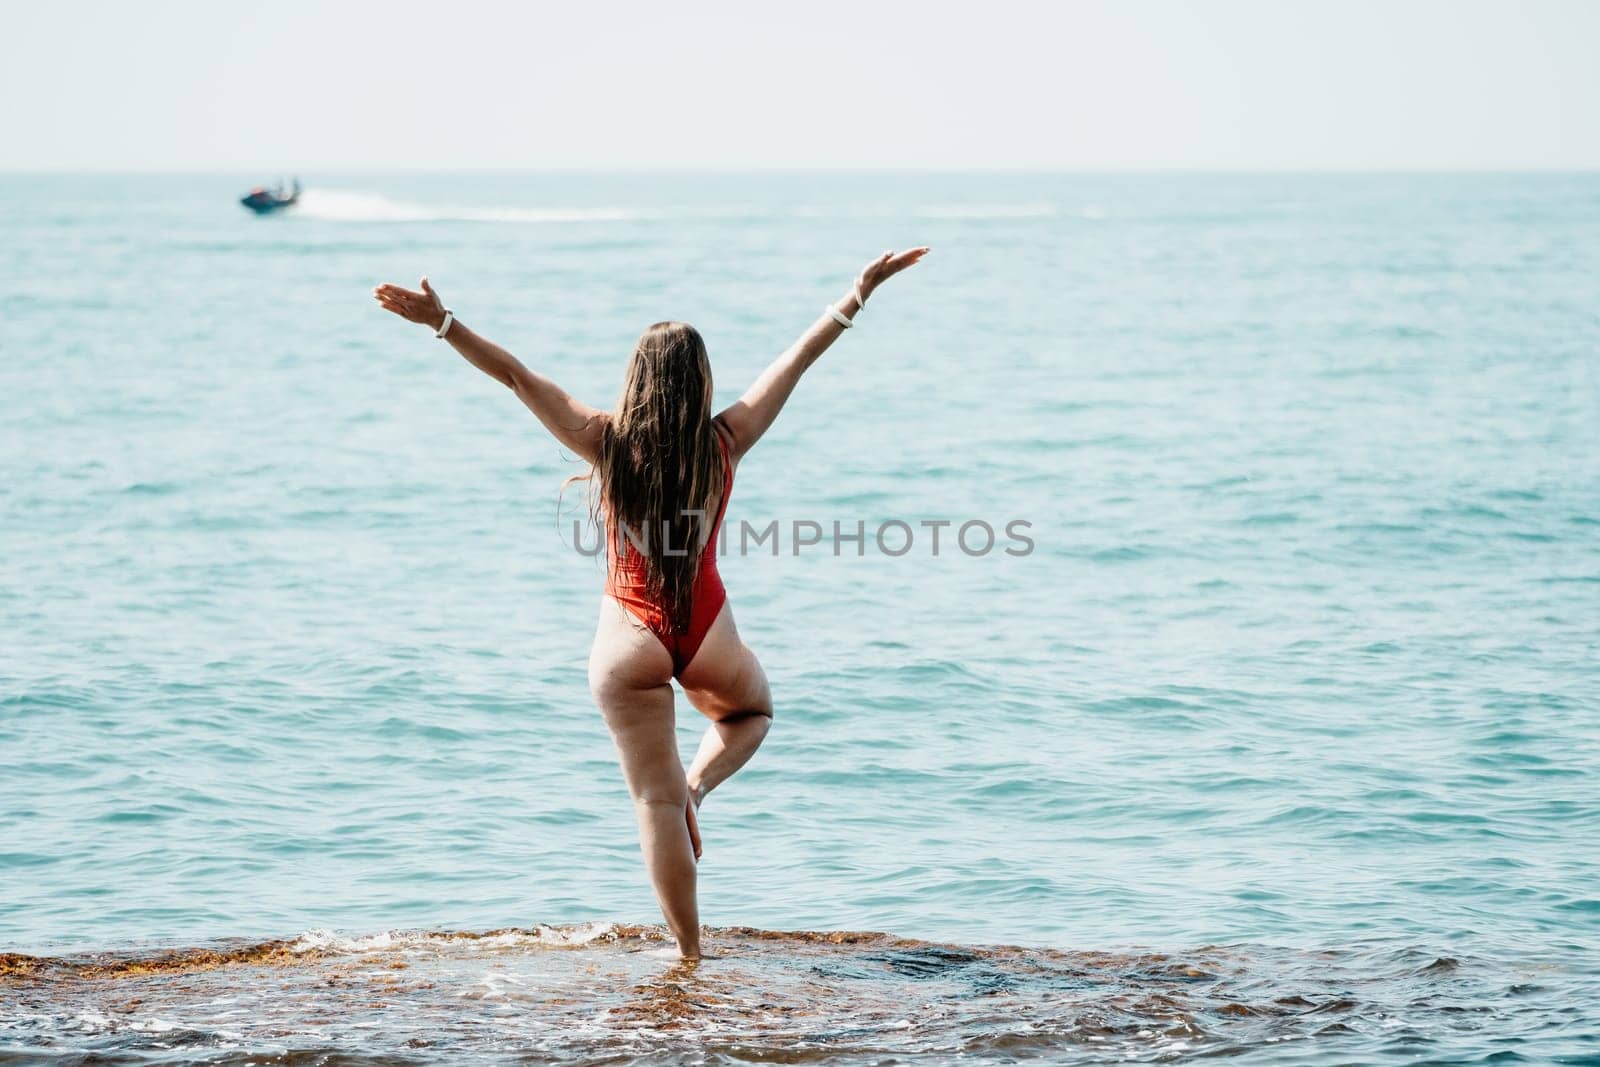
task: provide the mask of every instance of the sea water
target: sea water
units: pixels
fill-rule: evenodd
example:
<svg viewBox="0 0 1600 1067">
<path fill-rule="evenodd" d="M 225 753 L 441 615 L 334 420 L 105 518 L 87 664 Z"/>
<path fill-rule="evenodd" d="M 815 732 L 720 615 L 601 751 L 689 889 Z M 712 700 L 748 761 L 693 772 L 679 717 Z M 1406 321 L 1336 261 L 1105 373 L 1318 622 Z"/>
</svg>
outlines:
<svg viewBox="0 0 1600 1067">
<path fill-rule="evenodd" d="M 0 176 L 0 954 L 0 1062 L 69 1054 L 235 1063 L 522 1058 L 627 1062 L 944 1058 L 1127 1060 L 1224 1053 L 1271 1062 L 1596 1062 L 1600 1031 L 1600 178 L 1593 175 L 711 175 L 305 176 L 302 203 L 279 216 L 254 218 L 235 201 L 258 176 Z M 875 295 L 739 468 L 722 568 L 740 629 L 772 679 L 776 724 L 754 762 L 705 801 L 699 892 L 712 960 L 676 967 L 639 857 L 631 804 L 585 678 L 604 565 L 585 552 L 583 469 L 507 391 L 371 300 L 372 285 L 429 278 L 460 318 L 581 398 L 608 407 L 635 337 L 660 318 L 693 322 L 708 340 L 719 403 L 729 403 L 886 247 L 934 251 Z M 680 696 L 677 725 L 686 757 L 705 722 Z"/>
</svg>

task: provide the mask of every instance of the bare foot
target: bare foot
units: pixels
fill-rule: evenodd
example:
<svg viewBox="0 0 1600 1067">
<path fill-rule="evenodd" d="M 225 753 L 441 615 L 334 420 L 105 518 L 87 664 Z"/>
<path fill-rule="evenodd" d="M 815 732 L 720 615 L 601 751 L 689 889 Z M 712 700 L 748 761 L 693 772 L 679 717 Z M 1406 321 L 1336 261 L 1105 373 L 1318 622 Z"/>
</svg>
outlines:
<svg viewBox="0 0 1600 1067">
<path fill-rule="evenodd" d="M 699 830 L 696 812 L 702 797 L 700 790 L 695 787 L 691 787 L 686 805 L 686 817 L 688 830 L 695 858 L 698 862 L 702 855 L 702 842 Z"/>
</svg>

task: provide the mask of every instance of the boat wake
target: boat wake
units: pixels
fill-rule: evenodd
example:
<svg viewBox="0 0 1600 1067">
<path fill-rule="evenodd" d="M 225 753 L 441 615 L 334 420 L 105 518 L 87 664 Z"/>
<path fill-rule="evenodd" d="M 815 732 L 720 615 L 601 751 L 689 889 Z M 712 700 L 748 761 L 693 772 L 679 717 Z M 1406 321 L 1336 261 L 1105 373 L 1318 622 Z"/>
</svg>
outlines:
<svg viewBox="0 0 1600 1067">
<path fill-rule="evenodd" d="M 310 189 L 302 192 L 293 213 L 298 217 L 334 221 L 365 222 L 439 222 L 558 223 L 566 222 L 629 221 L 648 217 L 645 213 L 617 208 L 551 209 L 431 205 L 391 198 L 380 194 L 334 189 Z"/>
<path fill-rule="evenodd" d="M 889 205 L 794 204 L 781 207 L 731 204 L 682 206 L 663 212 L 618 207 L 562 208 L 489 207 L 427 204 L 368 192 L 319 188 L 302 191 L 292 213 L 295 217 L 348 222 L 477 222 L 538 224 L 598 222 L 624 222 L 670 218 L 681 219 L 730 220 L 781 217 L 801 219 L 826 218 L 874 218 L 911 217 L 950 222 L 995 222 L 1049 219 L 1063 213 L 1052 203 Z M 1104 218 L 1104 210 L 1090 205 L 1076 215 L 1084 220 Z"/>
</svg>

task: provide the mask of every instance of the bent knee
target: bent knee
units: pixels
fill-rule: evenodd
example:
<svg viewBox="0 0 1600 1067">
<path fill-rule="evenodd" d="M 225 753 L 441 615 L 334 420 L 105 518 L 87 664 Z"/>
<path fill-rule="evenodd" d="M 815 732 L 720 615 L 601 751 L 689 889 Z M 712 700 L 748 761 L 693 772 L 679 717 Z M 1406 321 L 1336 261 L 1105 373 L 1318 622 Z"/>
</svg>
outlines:
<svg viewBox="0 0 1600 1067">
<path fill-rule="evenodd" d="M 749 719 L 765 719 L 765 727 L 770 730 L 773 719 L 773 714 L 770 704 L 764 707 L 734 709 L 714 717 L 716 722 L 729 723 Z"/>
<path fill-rule="evenodd" d="M 759 677 L 759 684 L 741 684 L 725 688 L 709 688 L 688 690 L 688 694 L 693 705 L 706 716 L 715 721 L 724 721 L 753 716 L 762 716 L 770 720 L 775 716 L 770 691 L 764 677 Z"/>
<path fill-rule="evenodd" d="M 747 718 L 760 717 L 767 719 L 770 723 L 774 716 L 770 698 L 763 697 L 762 699 L 743 702 L 738 704 L 720 704 L 713 699 L 701 700 L 692 700 L 697 709 L 715 722 L 732 722 Z"/>
<path fill-rule="evenodd" d="M 763 676 L 761 683 L 749 697 L 744 701 L 741 712 L 745 714 L 763 716 L 770 720 L 774 718 L 774 711 L 770 689 Z"/>
</svg>

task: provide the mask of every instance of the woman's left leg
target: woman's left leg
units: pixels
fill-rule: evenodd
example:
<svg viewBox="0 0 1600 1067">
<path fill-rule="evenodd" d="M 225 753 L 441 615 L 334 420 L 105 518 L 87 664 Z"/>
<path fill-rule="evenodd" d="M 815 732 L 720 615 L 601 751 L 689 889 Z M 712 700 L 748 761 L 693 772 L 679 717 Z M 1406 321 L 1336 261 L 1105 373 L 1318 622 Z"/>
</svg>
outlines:
<svg viewBox="0 0 1600 1067">
<path fill-rule="evenodd" d="M 612 734 L 636 812 L 642 851 L 663 914 L 684 958 L 697 958 L 700 954 L 695 852 L 685 811 L 690 811 L 689 790 L 677 747 L 671 684 L 672 658 L 654 635 L 636 623 L 615 600 L 605 597 L 588 668 L 592 693 Z"/>
</svg>

